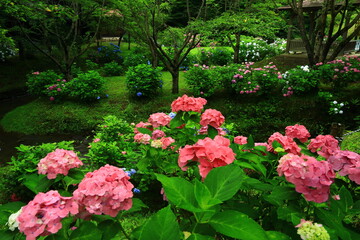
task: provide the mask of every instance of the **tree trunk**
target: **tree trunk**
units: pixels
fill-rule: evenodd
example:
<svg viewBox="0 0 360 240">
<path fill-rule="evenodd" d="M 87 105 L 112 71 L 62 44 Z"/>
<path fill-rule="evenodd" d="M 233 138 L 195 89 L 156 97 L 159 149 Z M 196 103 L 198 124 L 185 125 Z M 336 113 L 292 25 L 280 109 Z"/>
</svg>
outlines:
<svg viewBox="0 0 360 240">
<path fill-rule="evenodd" d="M 172 69 L 174 68 L 170 69 L 169 70 L 172 76 L 172 93 L 174 94 L 178 94 L 179 92 L 179 69 Z"/>
</svg>

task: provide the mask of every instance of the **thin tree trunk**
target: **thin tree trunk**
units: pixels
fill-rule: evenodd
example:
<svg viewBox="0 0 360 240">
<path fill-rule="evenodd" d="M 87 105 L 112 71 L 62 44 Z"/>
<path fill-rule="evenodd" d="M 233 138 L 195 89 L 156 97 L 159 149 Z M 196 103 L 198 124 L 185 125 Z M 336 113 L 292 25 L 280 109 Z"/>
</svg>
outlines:
<svg viewBox="0 0 360 240">
<path fill-rule="evenodd" d="M 178 94 L 179 92 L 179 72 L 178 70 L 180 69 L 175 69 L 171 68 L 173 69 L 169 69 L 172 76 L 172 93 L 174 94 Z"/>
</svg>

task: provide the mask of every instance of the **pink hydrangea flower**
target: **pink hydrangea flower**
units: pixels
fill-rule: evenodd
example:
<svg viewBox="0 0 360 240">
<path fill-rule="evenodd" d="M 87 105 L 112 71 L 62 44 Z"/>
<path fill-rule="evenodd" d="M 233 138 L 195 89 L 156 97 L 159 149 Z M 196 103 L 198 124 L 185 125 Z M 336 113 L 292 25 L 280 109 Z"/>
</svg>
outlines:
<svg viewBox="0 0 360 240">
<path fill-rule="evenodd" d="M 339 171 L 340 176 L 348 176 L 349 178 L 350 179 L 358 184 L 360 184 L 360 155 L 354 152 L 348 151 L 343 151 L 339 150 L 329 157 L 327 160 L 332 166 L 335 171 Z"/>
<path fill-rule="evenodd" d="M 285 129 L 285 135 L 291 138 L 295 138 L 299 139 L 302 143 L 306 142 L 310 136 L 310 134 L 306 128 L 305 126 L 296 124 L 293 126 L 287 126 Z"/>
<path fill-rule="evenodd" d="M 166 136 L 166 134 L 161 130 L 157 130 L 159 129 L 155 130 L 152 132 L 152 139 L 156 139 Z"/>
<path fill-rule="evenodd" d="M 296 144 L 293 139 L 287 136 L 283 136 L 281 133 L 277 132 L 276 132 L 270 136 L 268 140 L 268 151 L 270 152 L 274 152 L 274 150 L 272 146 L 272 144 L 275 140 L 281 144 L 284 149 L 287 153 L 292 153 L 298 155 L 300 155 L 301 148 Z"/>
<path fill-rule="evenodd" d="M 77 203 L 73 201 L 72 197 L 63 197 L 56 191 L 50 191 L 46 193 L 40 193 L 35 196 L 35 198 L 22 208 L 22 212 L 17 219 L 19 223 L 19 230 L 26 235 L 26 240 L 35 240 L 39 236 L 46 236 L 58 232 L 62 227 L 61 220 L 69 214 L 78 214 L 78 207 Z"/>
<path fill-rule="evenodd" d="M 101 139 L 99 138 L 97 138 L 93 140 L 93 143 L 99 142 Z"/>
<path fill-rule="evenodd" d="M 150 135 L 146 134 L 138 133 L 134 136 L 134 141 L 140 143 L 145 144 L 149 144 L 151 138 Z"/>
<path fill-rule="evenodd" d="M 67 175 L 69 170 L 73 168 L 76 168 L 84 164 L 82 162 L 73 151 L 71 151 L 60 149 L 56 149 L 55 151 L 50 153 L 38 163 L 38 173 L 41 174 L 47 174 L 47 178 L 50 179 L 55 179 L 57 175 L 58 174 L 62 174 L 66 176 Z"/>
<path fill-rule="evenodd" d="M 199 162 L 199 168 L 200 174 L 204 179 L 210 171 L 213 168 L 227 165 L 233 162 L 235 158 L 235 154 L 230 147 L 230 140 L 226 138 L 216 135 L 214 139 L 208 138 L 198 140 L 198 142 L 193 145 L 187 145 L 180 150 L 178 161 L 178 164 L 184 172 L 187 168 L 186 165 L 190 160 Z"/>
<path fill-rule="evenodd" d="M 247 137 L 242 136 L 238 136 L 234 138 L 234 143 L 241 145 L 247 144 Z"/>
<path fill-rule="evenodd" d="M 162 149 L 164 149 L 168 148 L 171 144 L 175 142 L 175 140 L 173 138 L 169 137 L 162 137 L 160 140 L 162 144 Z"/>
<path fill-rule="evenodd" d="M 308 149 L 313 152 L 317 152 L 320 155 L 326 158 L 330 157 L 332 155 L 339 150 L 338 142 L 333 136 L 329 135 L 320 135 L 315 138 L 316 139 L 311 139 L 309 146 L 308 144 Z"/>
<path fill-rule="evenodd" d="M 225 119 L 225 117 L 220 113 L 222 112 L 212 109 L 207 109 L 201 116 L 200 124 L 203 126 L 205 126 L 209 125 L 215 127 L 213 128 L 218 128 L 224 123 Z"/>
<path fill-rule="evenodd" d="M 203 108 L 203 107 L 207 102 L 207 100 L 203 98 L 198 97 L 200 98 L 188 97 L 185 93 L 183 96 L 178 98 L 172 102 L 171 106 L 172 108 L 172 112 L 184 111 L 188 111 L 201 112 L 201 111 Z"/>
<path fill-rule="evenodd" d="M 92 172 L 87 173 L 73 194 L 73 198 L 78 202 L 79 206 L 83 206 L 89 213 L 98 215 L 105 214 L 114 217 L 117 215 L 120 210 L 129 210 L 132 206 L 132 199 L 133 195 L 132 190 L 134 186 L 129 181 L 130 177 L 121 169 L 107 164 L 99 169 Z"/>
<path fill-rule="evenodd" d="M 149 123 L 155 128 L 159 127 L 160 126 L 165 126 L 169 124 L 172 118 L 168 115 L 164 113 L 154 113 L 156 114 L 151 114 L 148 120 Z"/>
<path fill-rule="evenodd" d="M 286 180 L 294 184 L 296 192 L 302 193 L 307 201 L 313 201 L 319 203 L 327 201 L 329 196 L 330 190 L 330 185 L 334 182 L 335 174 L 333 170 L 331 165 L 326 161 L 317 161 L 315 158 L 303 155 L 299 156 L 290 153 L 280 158 L 277 170 L 279 176 L 285 175 Z"/>
</svg>

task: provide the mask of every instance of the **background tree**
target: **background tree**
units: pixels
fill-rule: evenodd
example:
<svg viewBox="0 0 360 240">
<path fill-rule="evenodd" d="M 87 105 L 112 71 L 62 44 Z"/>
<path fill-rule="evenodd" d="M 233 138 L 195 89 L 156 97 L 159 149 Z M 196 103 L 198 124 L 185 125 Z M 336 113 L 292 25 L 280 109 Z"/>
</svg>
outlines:
<svg viewBox="0 0 360 240">
<path fill-rule="evenodd" d="M 296 21 L 293 21 L 300 31 L 301 39 L 304 42 L 310 66 L 322 61 L 335 59 L 344 48 L 350 41 L 352 39 L 360 33 L 360 25 L 356 23 L 360 22 L 360 10 L 358 5 L 354 5 L 355 1 L 347 0 L 341 1 L 331 0 L 327 0 L 312 2 L 311 3 L 318 3 L 319 7 L 311 9 L 305 7 L 305 4 L 310 4 L 302 0 L 289 0 L 288 3 L 290 5 Z M 348 34 L 351 27 L 353 31 Z M 333 51 L 331 53 L 330 51 L 332 47 Z"/>
<path fill-rule="evenodd" d="M 100 2 L 89 0 L 77 0 L 73 1 L 67 0 L 47 0 L 43 1 L 33 0 L 15 0 L 13 1 L 8 1 L 4 4 L 5 12 L 10 15 L 15 17 L 21 32 L 31 44 L 35 48 L 40 52 L 53 61 L 58 68 L 65 76 L 68 80 L 72 79 L 72 66 L 79 57 L 84 54 L 94 40 L 99 27 L 100 21 L 103 11 L 102 5 L 104 4 L 104 0 Z"/>
<path fill-rule="evenodd" d="M 242 4 L 234 2 L 229 3 L 229 1 L 225 7 L 230 9 L 220 16 L 212 20 L 210 24 L 213 34 L 220 36 L 226 37 L 234 51 L 234 63 L 239 63 L 239 53 L 240 49 L 241 35 L 260 37 L 264 37 L 270 39 L 274 39 L 276 34 L 284 23 L 282 19 L 270 8 L 274 5 L 264 4 Z"/>
<path fill-rule="evenodd" d="M 172 76 L 172 93 L 178 93 L 179 89 L 179 68 L 186 57 L 189 53 L 200 41 L 198 28 L 202 24 L 196 23 L 195 25 L 196 20 L 200 18 L 201 12 L 206 0 L 202 0 L 201 4 L 198 8 L 196 14 L 187 7 L 187 22 L 185 27 L 171 27 L 168 23 L 169 17 L 174 0 L 167 1 L 155 0 L 123 0 L 125 1 L 113 0 L 114 7 L 118 8 L 125 17 L 126 29 L 135 38 L 140 42 L 146 45 L 149 49 L 151 53 L 153 67 L 157 66 L 160 59 Z M 186 6 L 190 6 L 189 0 L 186 0 Z"/>
</svg>

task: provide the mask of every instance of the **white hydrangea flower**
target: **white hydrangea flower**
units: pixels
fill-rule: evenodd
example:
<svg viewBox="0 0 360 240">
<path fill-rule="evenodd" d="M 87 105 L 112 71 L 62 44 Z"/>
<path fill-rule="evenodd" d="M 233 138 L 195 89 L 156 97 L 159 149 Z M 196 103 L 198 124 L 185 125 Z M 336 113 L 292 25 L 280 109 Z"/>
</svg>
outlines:
<svg viewBox="0 0 360 240">
<path fill-rule="evenodd" d="M 320 224 L 316 223 L 312 223 L 311 221 L 306 221 L 303 219 L 301 219 L 301 223 L 295 227 L 299 228 L 298 229 L 297 232 L 300 236 L 302 240 L 330 240 L 330 237 L 328 233 L 324 227 Z"/>
<path fill-rule="evenodd" d="M 341 110 L 340 109 L 339 114 L 343 114 L 343 111 Z"/>
<path fill-rule="evenodd" d="M 340 106 L 343 107 L 344 105 L 344 103 L 340 103 Z"/>
<path fill-rule="evenodd" d="M 337 101 L 333 101 L 333 104 L 337 104 Z"/>
<path fill-rule="evenodd" d="M 22 210 L 22 207 L 19 211 L 10 215 L 8 221 L 6 225 L 8 225 L 9 229 L 12 231 L 16 230 L 14 229 L 19 227 L 19 222 L 17 220 L 18 216 L 21 214 Z"/>
</svg>

